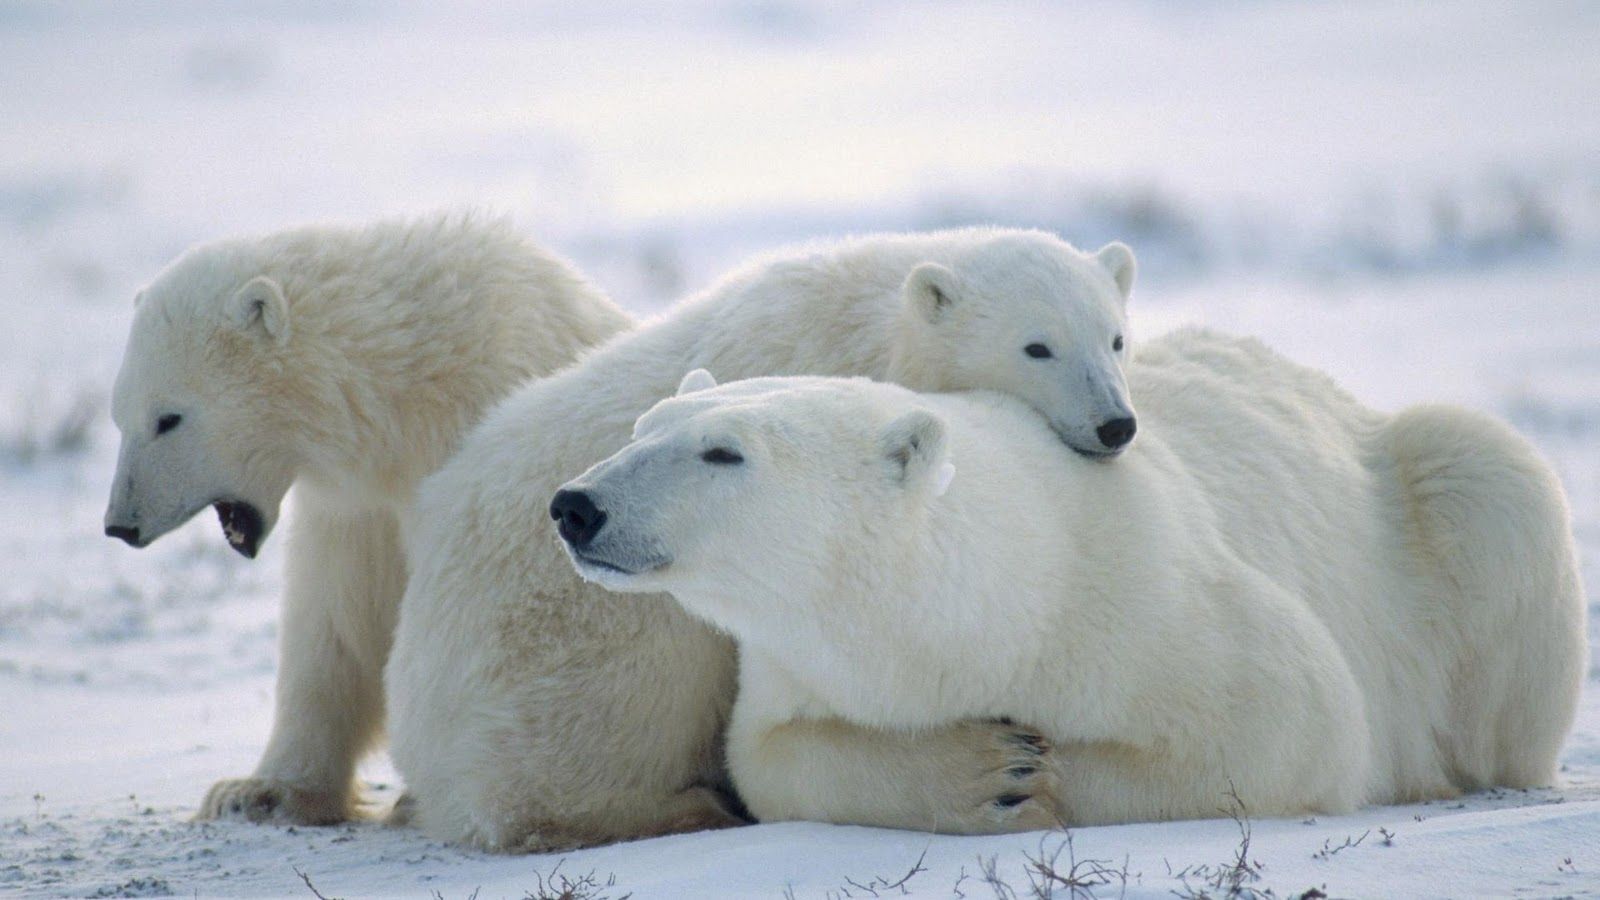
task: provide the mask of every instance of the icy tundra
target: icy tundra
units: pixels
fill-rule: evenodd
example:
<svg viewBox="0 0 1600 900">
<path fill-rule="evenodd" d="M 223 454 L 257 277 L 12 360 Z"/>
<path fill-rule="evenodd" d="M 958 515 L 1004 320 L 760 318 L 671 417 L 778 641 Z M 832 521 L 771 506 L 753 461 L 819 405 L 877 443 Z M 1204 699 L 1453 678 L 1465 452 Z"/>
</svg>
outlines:
<svg viewBox="0 0 1600 900">
<path fill-rule="evenodd" d="M 651 312 L 755 250 L 817 235 L 988 222 L 1051 228 L 1080 246 L 1127 239 L 1144 264 L 1133 313 L 1141 337 L 1190 321 L 1258 336 L 1386 410 L 1426 399 L 1463 403 L 1508 418 L 1552 460 L 1571 498 L 1593 613 L 1600 591 L 1600 112 L 1600 8 L 1585 3 L 1403 8 L 1211 4 L 889 4 L 862 10 L 821 0 L 658 5 L 627 0 L 531 9 L 513 3 L 328 5 L 259 0 L 236 5 L 6 4 L 0 24 L 0 418 L 0 893 L 28 896 L 312 895 L 302 873 L 326 896 L 535 897 L 591 876 L 593 897 L 896 896 L 1028 896 L 1033 859 L 1054 853 L 1100 896 L 1319 890 L 1338 896 L 1550 896 L 1600 894 L 1600 670 L 1592 669 L 1559 787 L 1299 822 L 1248 817 L 1249 852 L 1222 796 L 1217 820 L 1090 829 L 1002 838 L 957 838 L 817 825 L 764 826 L 615 846 L 559 858 L 484 857 L 369 824 L 315 830 L 186 823 L 207 784 L 253 765 L 269 728 L 282 550 L 270 543 L 254 564 L 235 557 L 205 518 L 141 553 L 99 536 L 116 441 L 104 407 L 138 287 L 184 246 L 221 235 L 460 204 L 512 212 L 529 234 L 567 254 L 633 311 Z M 395 797 L 394 776 L 380 756 L 363 771 L 381 800 Z"/>
</svg>

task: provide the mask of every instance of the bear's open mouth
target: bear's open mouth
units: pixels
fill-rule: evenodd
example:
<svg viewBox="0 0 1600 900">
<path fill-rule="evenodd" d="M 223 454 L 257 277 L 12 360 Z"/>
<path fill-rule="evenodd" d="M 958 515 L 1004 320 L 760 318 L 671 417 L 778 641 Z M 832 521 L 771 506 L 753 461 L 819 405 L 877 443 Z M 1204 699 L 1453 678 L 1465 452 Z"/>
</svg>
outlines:
<svg viewBox="0 0 1600 900">
<path fill-rule="evenodd" d="M 220 500 L 214 503 L 225 538 L 230 546 L 246 558 L 256 558 L 264 528 L 264 518 L 254 506 L 244 501 Z"/>
</svg>

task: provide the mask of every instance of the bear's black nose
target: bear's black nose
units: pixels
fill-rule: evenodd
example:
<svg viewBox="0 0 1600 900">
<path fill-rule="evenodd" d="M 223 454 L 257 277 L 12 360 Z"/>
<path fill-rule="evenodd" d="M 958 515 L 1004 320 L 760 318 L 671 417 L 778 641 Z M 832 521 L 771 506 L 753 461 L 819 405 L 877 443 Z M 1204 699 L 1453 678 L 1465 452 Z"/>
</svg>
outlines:
<svg viewBox="0 0 1600 900">
<path fill-rule="evenodd" d="M 139 528 L 116 525 L 109 525 L 104 528 L 106 536 L 122 540 L 131 546 L 139 547 Z"/>
<path fill-rule="evenodd" d="M 1117 450 L 1127 445 L 1133 438 L 1136 432 L 1136 421 L 1131 416 L 1109 420 L 1097 427 L 1096 433 L 1099 440 L 1108 450 Z"/>
<path fill-rule="evenodd" d="M 550 507 L 551 518 L 559 523 L 558 530 L 561 538 L 573 546 L 580 548 L 588 544 L 603 527 L 607 518 L 606 514 L 597 507 L 590 496 L 585 492 L 565 489 L 557 492 Z"/>
</svg>

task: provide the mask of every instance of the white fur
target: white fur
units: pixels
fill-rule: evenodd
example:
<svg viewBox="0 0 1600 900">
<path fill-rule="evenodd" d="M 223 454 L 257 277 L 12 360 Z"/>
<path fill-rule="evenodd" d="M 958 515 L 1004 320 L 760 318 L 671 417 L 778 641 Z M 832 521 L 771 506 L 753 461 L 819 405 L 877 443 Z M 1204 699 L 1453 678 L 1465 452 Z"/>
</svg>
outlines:
<svg viewBox="0 0 1600 900">
<path fill-rule="evenodd" d="M 857 374 L 894 378 L 921 388 L 984 387 L 1015 392 L 1047 414 L 1064 440 L 1091 441 L 1094 422 L 1129 410 L 1114 336 L 1122 332 L 1124 300 L 1114 272 L 1048 234 L 976 229 L 923 235 L 865 237 L 756 262 L 656 321 L 609 344 L 566 372 L 527 386 L 492 412 L 449 463 L 422 484 L 410 545 L 413 567 L 388 674 L 393 758 L 416 800 L 417 821 L 438 837 L 504 850 L 538 850 L 734 823 L 710 790 L 725 782 L 719 739 L 733 692 L 732 645 L 663 597 L 618 598 L 579 582 L 561 552 L 547 510 L 556 487 L 628 441 L 635 418 L 681 383 L 691 391 L 704 380 L 687 372 L 700 366 L 723 378 L 782 373 Z M 1003 740 L 981 729 L 952 732 L 951 745 L 982 748 L 974 755 L 1004 757 Z M 1053 343 L 1053 359 L 1036 361 L 1022 349 L 1035 340 Z M 970 793 L 987 797 L 993 778 L 973 776 Z"/>
<path fill-rule="evenodd" d="M 665 401 L 640 420 L 636 442 L 565 487 L 588 495 L 610 518 L 573 559 L 615 590 L 665 592 L 739 641 L 742 672 L 727 751 L 737 789 L 758 818 L 883 823 L 885 811 L 862 805 L 850 763 L 784 753 L 785 730 L 798 720 L 837 719 L 872 728 L 915 732 L 978 716 L 1010 716 L 1033 723 L 1058 745 L 1059 815 L 1070 825 L 1213 815 L 1233 787 L 1254 815 L 1292 815 L 1442 797 L 1493 785 L 1550 785 L 1586 667 L 1585 612 L 1564 499 L 1555 477 L 1524 442 L 1499 422 L 1463 410 L 1425 406 L 1390 417 L 1360 406 L 1324 377 L 1279 358 L 1256 342 L 1191 331 L 1150 344 L 1129 372 L 1147 425 L 1140 449 L 1114 465 L 1096 465 L 1064 451 L 1036 415 L 1011 398 L 989 393 L 926 395 L 859 379 L 756 379 Z M 714 466 L 698 456 L 703 446 L 736 447 L 744 462 Z M 931 475 L 953 458 L 963 469 L 941 498 Z M 961 831 L 961 824 L 931 821 L 921 826 Z"/>
<path fill-rule="evenodd" d="M 292 484 L 297 518 L 289 534 L 275 729 L 253 778 L 217 784 L 199 811 L 202 818 L 225 815 L 303 823 L 335 821 L 352 814 L 354 765 L 382 734 L 383 702 L 380 680 L 405 579 L 397 515 L 410 504 L 417 482 L 447 459 L 467 427 L 517 384 L 570 363 L 579 353 L 628 325 L 628 318 L 563 263 L 517 236 L 507 224 L 456 215 L 358 228 L 308 228 L 199 246 L 180 257 L 141 294 L 112 405 L 123 442 L 106 519 L 108 526 L 138 528 L 143 546 L 218 500 L 242 501 L 260 510 L 265 539 Z M 166 415 L 181 415 L 180 425 L 158 436 L 157 422 Z M 253 555 L 236 530 L 229 541 Z"/>
</svg>

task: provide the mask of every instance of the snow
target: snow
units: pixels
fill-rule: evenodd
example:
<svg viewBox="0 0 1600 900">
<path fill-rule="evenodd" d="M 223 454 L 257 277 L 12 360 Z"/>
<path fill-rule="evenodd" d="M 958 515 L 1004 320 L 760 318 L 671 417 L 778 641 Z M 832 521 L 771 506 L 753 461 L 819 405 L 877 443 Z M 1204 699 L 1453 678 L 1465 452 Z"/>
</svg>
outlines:
<svg viewBox="0 0 1600 900">
<path fill-rule="evenodd" d="M 968 839 L 798 823 L 674 837 L 551 857 L 484 857 L 369 823 L 319 830 L 186 822 L 208 785 L 252 769 L 271 722 L 280 549 L 271 541 L 254 563 L 232 554 L 208 515 L 139 553 L 99 535 L 117 437 L 103 411 L 138 286 L 187 244 L 224 234 L 468 203 L 507 211 L 639 312 L 656 309 L 752 252 L 821 234 L 990 221 L 1049 227 L 1082 244 L 1127 238 L 1143 260 L 1134 321 L 1142 339 L 1187 321 L 1258 335 L 1387 410 L 1428 399 L 1464 403 L 1504 416 L 1541 446 L 1569 490 L 1594 611 L 1600 575 L 1600 80 L 1600 6 L 1529 3 L 1471 7 L 1149 3 L 1108 5 L 761 2 L 525 4 L 319 4 L 284 0 L 235 4 L 8 3 L 0 14 L 0 312 L 0 668 L 0 896 L 312 895 L 296 868 L 328 896 L 517 897 L 591 872 L 611 897 L 868 897 L 923 864 L 902 887 L 911 895 L 989 897 L 982 860 L 1025 896 L 1027 857 L 1058 848 L 1060 834 Z M 1600 895 L 1600 668 L 1592 670 L 1558 787 L 1300 821 L 1250 820 L 1253 888 L 1286 896 L 1315 886 L 1339 897 Z M 1094 889 L 1101 896 L 1154 896 L 1210 888 L 1204 867 L 1230 864 L 1241 833 L 1225 819 L 1073 830 L 1073 853 L 1128 874 Z M 381 756 L 362 769 L 380 803 L 396 796 L 398 779 Z"/>
</svg>

